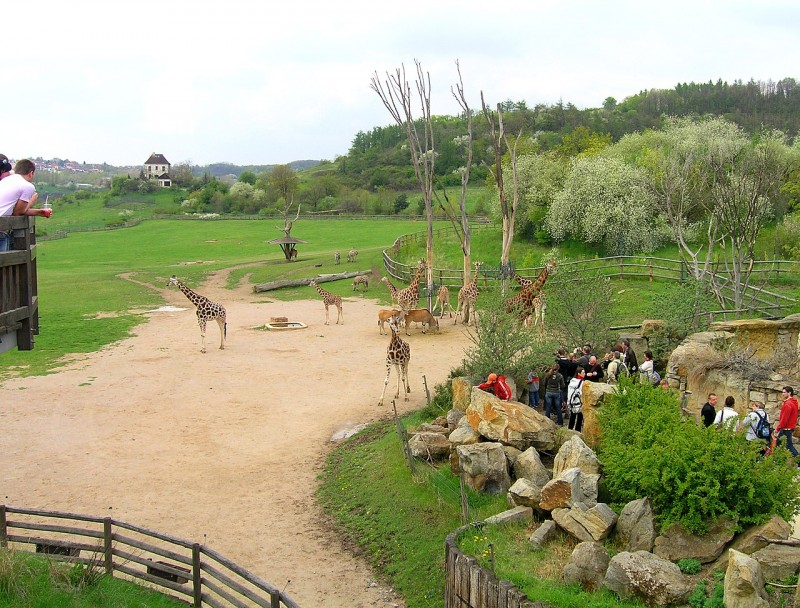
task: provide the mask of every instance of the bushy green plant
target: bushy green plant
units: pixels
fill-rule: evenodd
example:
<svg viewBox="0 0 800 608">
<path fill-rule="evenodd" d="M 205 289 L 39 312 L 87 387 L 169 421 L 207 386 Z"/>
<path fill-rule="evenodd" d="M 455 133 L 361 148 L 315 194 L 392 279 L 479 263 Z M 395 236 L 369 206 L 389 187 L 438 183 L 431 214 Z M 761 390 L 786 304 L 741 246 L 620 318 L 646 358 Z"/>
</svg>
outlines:
<svg viewBox="0 0 800 608">
<path fill-rule="evenodd" d="M 703 533 L 710 522 L 723 515 L 733 518 L 740 526 L 762 523 L 774 513 L 790 521 L 800 510 L 800 479 L 796 475 L 796 467 L 784 450 L 778 450 L 768 458 L 761 458 L 757 442 L 747 442 L 743 436 L 717 429 L 698 426 L 693 419 L 682 417 L 676 395 L 642 384 L 623 382 L 617 394 L 610 397 L 598 412 L 602 433 L 599 455 L 604 465 L 604 486 L 614 503 L 622 504 L 644 496 L 651 498 L 658 523 L 664 528 L 674 523 L 680 523 L 690 532 Z"/>
<path fill-rule="evenodd" d="M 678 561 L 677 565 L 682 573 L 687 574 L 695 574 L 699 571 L 701 567 L 701 563 L 699 560 L 692 558 L 685 558 Z"/>
</svg>

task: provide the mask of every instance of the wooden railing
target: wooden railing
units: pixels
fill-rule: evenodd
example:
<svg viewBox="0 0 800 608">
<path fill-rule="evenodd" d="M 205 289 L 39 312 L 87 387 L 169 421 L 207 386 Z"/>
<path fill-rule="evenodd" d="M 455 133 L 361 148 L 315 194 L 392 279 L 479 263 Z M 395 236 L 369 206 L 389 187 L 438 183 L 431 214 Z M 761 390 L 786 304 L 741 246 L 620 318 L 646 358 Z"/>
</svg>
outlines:
<svg viewBox="0 0 800 608">
<path fill-rule="evenodd" d="M 288 595 L 208 547 L 110 518 L 62 512 L 27 509 L 0 505 L 0 547 L 28 550 L 47 555 L 48 559 L 81 564 L 104 571 L 107 575 L 140 581 L 193 606 L 248 608 L 252 606 L 275 608 L 300 608 Z"/>
<path fill-rule="evenodd" d="M 35 219 L 31 217 L 7 217 L 0 217 L 0 232 L 11 232 L 12 238 L 11 251 L 0 252 L 0 353 L 16 347 L 22 350 L 32 350 L 34 345 L 34 336 L 39 333 Z"/>
</svg>

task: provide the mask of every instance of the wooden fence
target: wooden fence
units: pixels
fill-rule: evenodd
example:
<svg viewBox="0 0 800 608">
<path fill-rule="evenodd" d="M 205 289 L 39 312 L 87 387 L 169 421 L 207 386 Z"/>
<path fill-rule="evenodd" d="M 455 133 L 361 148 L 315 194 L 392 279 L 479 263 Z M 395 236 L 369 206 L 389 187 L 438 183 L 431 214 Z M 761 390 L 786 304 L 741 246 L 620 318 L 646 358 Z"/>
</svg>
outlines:
<svg viewBox="0 0 800 608">
<path fill-rule="evenodd" d="M 38 335 L 39 331 L 35 218 L 26 216 L 16 217 L 0 217 L 0 232 L 11 232 L 12 236 L 11 250 L 0 252 L 0 353 L 15 347 L 21 350 L 33 350 L 34 335 Z"/>
<path fill-rule="evenodd" d="M 255 606 L 273 608 L 300 608 L 288 595 L 214 551 L 204 546 L 113 519 L 62 512 L 27 509 L 0 505 L 0 547 L 28 550 L 47 555 L 48 559 L 81 564 L 103 571 L 107 574 L 141 582 L 177 599 L 196 607 L 208 606 L 212 608 L 247 608 Z"/>
</svg>

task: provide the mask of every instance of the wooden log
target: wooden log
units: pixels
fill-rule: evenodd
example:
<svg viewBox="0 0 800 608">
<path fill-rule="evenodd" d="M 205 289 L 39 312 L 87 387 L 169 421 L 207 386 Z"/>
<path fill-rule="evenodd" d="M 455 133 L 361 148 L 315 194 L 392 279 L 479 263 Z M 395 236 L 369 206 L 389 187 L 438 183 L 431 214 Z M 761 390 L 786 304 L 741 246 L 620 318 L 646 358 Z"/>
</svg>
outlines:
<svg viewBox="0 0 800 608">
<path fill-rule="evenodd" d="M 322 283 L 353 278 L 356 276 L 372 274 L 372 270 L 366 270 L 362 271 L 348 272 L 333 274 L 319 275 L 313 278 L 305 279 L 280 280 L 269 283 L 257 284 L 253 286 L 253 291 L 257 293 L 269 291 L 286 287 L 307 286 L 312 280 L 318 283 Z"/>
</svg>

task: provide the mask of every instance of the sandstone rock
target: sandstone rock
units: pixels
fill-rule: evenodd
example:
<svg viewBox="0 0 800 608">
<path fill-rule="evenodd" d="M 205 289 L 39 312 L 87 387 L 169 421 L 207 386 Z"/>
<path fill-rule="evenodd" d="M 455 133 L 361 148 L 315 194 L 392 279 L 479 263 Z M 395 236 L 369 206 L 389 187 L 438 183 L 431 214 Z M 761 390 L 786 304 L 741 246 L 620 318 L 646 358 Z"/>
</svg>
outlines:
<svg viewBox="0 0 800 608">
<path fill-rule="evenodd" d="M 467 408 L 466 415 L 471 426 L 485 438 L 524 450 L 532 446 L 540 450 L 552 451 L 555 445 L 555 423 L 527 406 L 518 403 L 501 401 L 493 395 L 474 387 L 470 404 Z"/>
<path fill-rule="evenodd" d="M 430 460 L 437 460 L 445 458 L 449 455 L 451 449 L 451 445 L 447 438 L 443 434 L 436 432 L 420 432 L 413 435 L 409 440 L 409 444 L 412 454 L 416 458 L 420 458 Z"/>
<path fill-rule="evenodd" d="M 446 427 L 448 426 L 447 417 L 445 416 L 438 416 L 437 418 L 432 421 L 431 420 L 431 424 Z"/>
<path fill-rule="evenodd" d="M 764 577 L 758 562 L 745 554 L 732 549 L 729 552 L 729 560 L 724 581 L 724 604 L 726 608 L 767 608 L 769 604 L 768 597 L 764 585 Z"/>
<path fill-rule="evenodd" d="M 417 433 L 428 432 L 439 433 L 446 436 L 450 432 L 446 426 L 432 423 L 423 423 L 414 431 Z"/>
<path fill-rule="evenodd" d="M 524 477 L 516 480 L 509 490 L 509 494 L 513 505 L 520 506 L 528 506 L 538 511 L 540 509 L 539 504 L 541 500 L 541 488 Z"/>
<path fill-rule="evenodd" d="M 649 605 L 665 606 L 675 604 L 684 604 L 694 587 L 690 578 L 681 573 L 677 565 L 644 551 L 618 553 L 611 559 L 602 585 L 623 598 L 639 598 Z"/>
<path fill-rule="evenodd" d="M 473 385 L 470 378 L 466 377 L 457 377 L 452 379 L 451 385 L 452 397 L 452 402 L 453 408 L 462 412 L 465 412 L 470 403 Z"/>
<path fill-rule="evenodd" d="M 730 545 L 730 549 L 733 549 L 745 554 L 749 555 L 767 546 L 768 542 L 757 537 L 763 537 L 766 539 L 776 539 L 785 540 L 789 538 L 792 532 L 792 528 L 784 519 L 777 515 L 773 515 L 768 521 L 761 525 L 751 527 L 735 538 L 734 542 Z M 729 555 L 729 551 L 724 551 L 720 557 L 715 561 L 711 569 L 712 571 L 718 569 L 726 569 Z"/>
<path fill-rule="evenodd" d="M 459 460 L 458 465 L 461 477 L 468 486 L 474 490 L 497 494 L 505 493 L 510 487 L 511 483 L 505 454 L 502 444 L 494 442 L 485 442 L 472 445 L 463 445 L 456 448 Z"/>
<path fill-rule="evenodd" d="M 752 558 L 758 561 L 760 567 L 765 579 L 770 580 L 782 580 L 794 574 L 800 573 L 800 547 L 784 545 L 771 544 L 751 554 Z"/>
<path fill-rule="evenodd" d="M 546 520 L 530 535 L 529 542 L 534 550 L 539 550 L 543 548 L 545 544 L 554 538 L 558 531 L 558 527 L 553 520 Z"/>
<path fill-rule="evenodd" d="M 579 468 L 582 473 L 596 474 L 600 473 L 601 465 L 596 455 L 585 443 L 580 436 L 573 436 L 565 443 L 560 447 L 553 463 L 553 477 L 557 477 L 564 471 L 571 468 Z"/>
<path fill-rule="evenodd" d="M 560 527 L 579 540 L 584 541 L 599 541 L 607 538 L 618 517 L 608 505 L 601 503 L 589 508 L 579 503 L 568 509 L 557 509 L 552 512 L 553 519 Z"/>
<path fill-rule="evenodd" d="M 652 551 L 656 535 L 651 502 L 648 497 L 632 501 L 625 505 L 616 524 L 615 533 L 619 545 L 624 551 L 633 552 L 641 550 Z"/>
<path fill-rule="evenodd" d="M 448 437 L 449 442 L 454 446 L 463 445 L 471 445 L 479 442 L 481 438 L 479 434 L 473 429 L 467 425 L 465 426 L 458 426 L 452 431 Z"/>
<path fill-rule="evenodd" d="M 583 439 L 588 446 L 593 448 L 598 446 L 600 441 L 600 428 L 597 413 L 598 408 L 602 407 L 602 403 L 608 396 L 616 393 L 617 387 L 603 383 L 585 382 L 582 386 L 582 396 L 584 420 L 582 429 Z"/>
<path fill-rule="evenodd" d="M 504 445 L 504 451 L 506 455 L 508 465 L 510 471 L 513 470 L 514 465 L 517 459 L 522 452 L 518 449 L 511 446 Z"/>
<path fill-rule="evenodd" d="M 581 501 L 583 497 L 581 486 L 581 476 L 580 469 L 574 468 L 563 472 L 561 476 L 546 483 L 542 489 L 540 507 L 545 510 L 551 510 L 561 508 L 568 508 L 577 502 Z"/>
<path fill-rule="evenodd" d="M 512 464 L 515 477 L 518 479 L 526 478 L 541 488 L 550 481 L 551 477 L 549 471 L 543 464 L 538 453 L 532 446 L 520 454 Z"/>
<path fill-rule="evenodd" d="M 518 506 L 485 519 L 483 523 L 490 524 L 499 524 L 516 522 L 527 521 L 531 520 L 533 516 L 533 512 L 530 507 Z"/>
<path fill-rule="evenodd" d="M 447 417 L 447 426 L 451 431 L 458 427 L 460 422 L 465 419 L 464 412 L 454 408 L 448 412 Z"/>
<path fill-rule="evenodd" d="M 587 541 L 578 544 L 571 554 L 570 562 L 566 566 L 563 573 L 565 585 L 578 584 L 586 590 L 591 591 L 599 589 L 603 582 L 610 559 L 606 550 L 599 542 Z"/>
<path fill-rule="evenodd" d="M 706 535 L 696 535 L 688 532 L 679 524 L 672 525 L 660 536 L 655 539 L 653 552 L 658 556 L 671 561 L 676 561 L 686 558 L 693 558 L 698 560 L 702 563 L 710 563 L 719 557 L 734 534 L 735 522 L 726 517 L 721 517 L 710 525 Z"/>
</svg>

